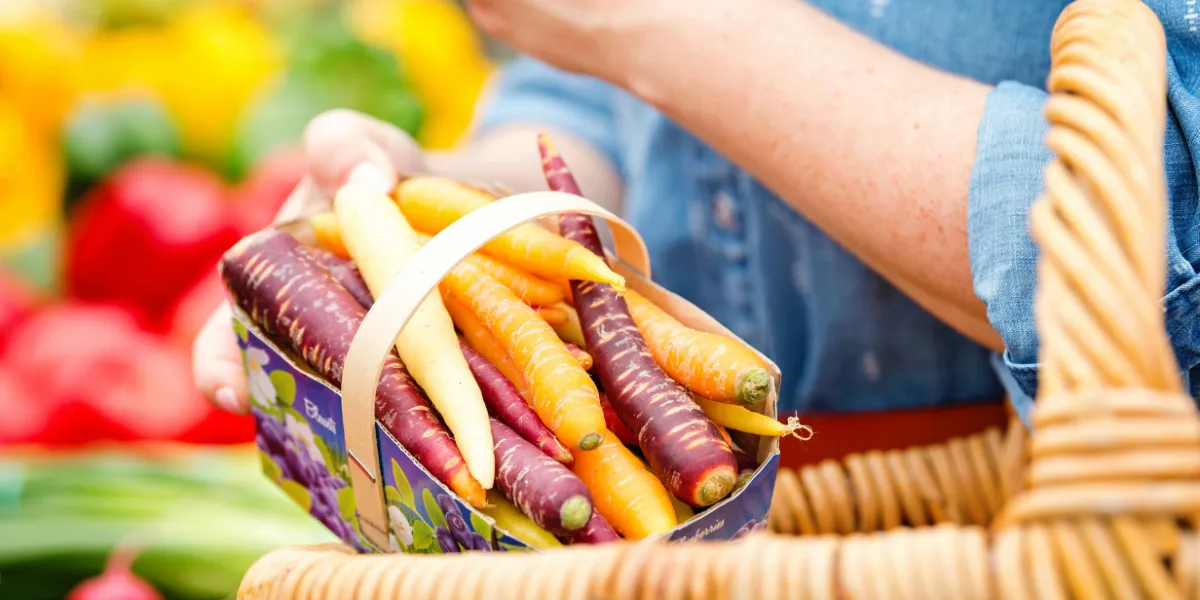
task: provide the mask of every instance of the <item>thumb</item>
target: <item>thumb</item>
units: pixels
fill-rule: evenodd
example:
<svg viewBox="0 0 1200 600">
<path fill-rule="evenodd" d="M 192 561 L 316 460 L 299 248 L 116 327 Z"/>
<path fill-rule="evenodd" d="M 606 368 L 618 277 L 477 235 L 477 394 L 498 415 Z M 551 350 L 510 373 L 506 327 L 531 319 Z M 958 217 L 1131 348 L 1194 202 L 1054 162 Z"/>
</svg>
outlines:
<svg viewBox="0 0 1200 600">
<path fill-rule="evenodd" d="M 304 145 L 309 164 L 309 171 L 316 186 L 325 197 L 332 198 L 349 179 L 355 168 L 367 163 L 387 184 L 388 189 L 394 186 L 398 174 L 422 170 L 423 155 L 418 145 L 406 134 L 393 126 L 359 113 L 347 110 L 334 110 L 319 115 L 310 122 L 304 133 Z"/>
<path fill-rule="evenodd" d="M 192 355 L 194 384 L 208 400 L 220 410 L 237 414 L 247 414 L 249 407 L 245 372 L 235 334 L 231 325 L 232 313 L 228 302 L 223 302 L 208 319 L 194 341 Z"/>
</svg>

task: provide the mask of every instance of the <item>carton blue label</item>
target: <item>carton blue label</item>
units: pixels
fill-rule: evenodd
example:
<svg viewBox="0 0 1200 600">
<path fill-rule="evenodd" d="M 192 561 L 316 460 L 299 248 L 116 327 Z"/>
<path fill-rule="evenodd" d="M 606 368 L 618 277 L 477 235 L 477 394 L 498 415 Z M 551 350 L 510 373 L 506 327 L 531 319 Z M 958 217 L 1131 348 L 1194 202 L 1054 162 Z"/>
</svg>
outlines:
<svg viewBox="0 0 1200 600">
<path fill-rule="evenodd" d="M 349 477 L 340 395 L 308 371 L 296 365 L 252 327 L 247 327 L 240 312 L 233 322 L 243 354 L 264 473 L 342 540 L 363 552 L 444 553 L 470 551 L 526 551 L 532 548 L 495 525 L 493 520 L 464 502 L 427 472 L 390 434 L 377 424 L 378 448 L 390 529 L 389 548 L 373 548 L 361 534 Z M 745 486 L 726 500 L 702 512 L 662 537 L 675 541 L 706 539 L 733 539 L 765 527 L 778 465 L 778 455 L 773 453 Z"/>
</svg>

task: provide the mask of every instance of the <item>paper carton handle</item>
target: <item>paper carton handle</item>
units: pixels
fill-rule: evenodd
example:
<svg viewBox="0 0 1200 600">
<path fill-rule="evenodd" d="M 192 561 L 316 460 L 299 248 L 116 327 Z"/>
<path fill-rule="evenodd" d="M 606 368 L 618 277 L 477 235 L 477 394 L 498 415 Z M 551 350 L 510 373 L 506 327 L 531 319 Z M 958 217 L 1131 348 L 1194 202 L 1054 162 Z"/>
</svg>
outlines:
<svg viewBox="0 0 1200 600">
<path fill-rule="evenodd" d="M 455 266 L 486 243 L 513 228 L 545 217 L 567 213 L 581 213 L 604 218 L 611 226 L 617 258 L 644 276 L 649 276 L 649 259 L 645 243 L 631 225 L 593 202 L 575 195 L 557 192 L 531 192 L 505 197 L 465 215 L 428 241 L 384 289 L 365 316 L 351 344 L 345 360 L 342 381 L 342 415 L 355 500 L 364 535 L 379 548 L 388 549 L 388 531 L 374 414 L 374 397 L 383 364 L 396 339 L 420 304 Z"/>
</svg>

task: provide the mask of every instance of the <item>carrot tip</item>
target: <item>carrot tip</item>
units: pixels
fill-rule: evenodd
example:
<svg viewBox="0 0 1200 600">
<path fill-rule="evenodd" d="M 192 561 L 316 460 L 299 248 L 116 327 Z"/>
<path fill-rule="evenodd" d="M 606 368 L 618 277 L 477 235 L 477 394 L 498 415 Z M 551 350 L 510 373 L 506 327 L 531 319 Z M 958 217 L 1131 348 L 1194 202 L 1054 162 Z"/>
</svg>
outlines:
<svg viewBox="0 0 1200 600">
<path fill-rule="evenodd" d="M 797 417 L 792 416 L 787 418 L 787 435 L 790 435 L 802 441 L 807 441 L 811 439 L 814 433 L 811 427 L 800 423 Z"/>
<path fill-rule="evenodd" d="M 559 512 L 560 522 L 565 530 L 572 531 L 580 529 L 586 525 L 591 518 L 592 510 L 591 502 L 586 498 L 582 496 L 573 496 L 562 503 Z"/>
<path fill-rule="evenodd" d="M 604 439 L 604 435 L 598 432 L 595 432 L 584 435 L 577 446 L 584 451 L 589 451 L 598 448 Z"/>
<path fill-rule="evenodd" d="M 773 390 L 773 380 L 767 372 L 760 368 L 755 368 L 740 376 L 736 386 L 737 400 L 743 404 L 751 405 L 763 402 L 770 396 Z"/>
<path fill-rule="evenodd" d="M 707 481 L 700 487 L 696 498 L 699 502 L 698 506 L 709 506 L 723 499 L 731 493 L 737 481 L 733 474 L 723 469 L 709 477 Z"/>
</svg>

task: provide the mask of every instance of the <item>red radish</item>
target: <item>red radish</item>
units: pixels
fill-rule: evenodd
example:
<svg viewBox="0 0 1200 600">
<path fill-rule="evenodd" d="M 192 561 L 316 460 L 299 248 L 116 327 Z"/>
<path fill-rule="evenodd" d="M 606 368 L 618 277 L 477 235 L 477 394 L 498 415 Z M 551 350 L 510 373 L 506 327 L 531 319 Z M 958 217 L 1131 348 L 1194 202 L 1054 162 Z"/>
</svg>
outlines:
<svg viewBox="0 0 1200 600">
<path fill-rule="evenodd" d="M 520 394 L 514 385 L 493 365 L 460 338 L 461 349 L 474 378 L 480 387 L 485 402 L 490 412 L 528 441 L 536 446 L 548 456 L 565 464 L 571 463 L 571 454 L 545 425 Z M 326 267 L 337 281 L 367 309 L 372 306 L 373 300 L 353 262 L 343 259 L 328 251 L 322 249 L 308 248 L 320 264 Z"/>
<path fill-rule="evenodd" d="M 536 413 L 526 402 L 514 386 L 498 369 L 470 347 L 463 341 L 461 345 L 463 354 L 472 373 L 480 387 L 489 410 L 502 422 L 549 457 L 563 464 L 568 464 L 573 460 L 571 454 L 542 422 Z"/>
<path fill-rule="evenodd" d="M 119 548 L 111 554 L 102 575 L 83 581 L 68 594 L 66 600 L 162 600 L 163 596 L 151 585 L 133 573 L 131 567 L 135 557 L 128 551 Z"/>
<path fill-rule="evenodd" d="M 312 256 L 307 249 L 288 234 L 273 230 L 264 230 L 246 237 L 226 253 L 220 264 L 221 273 L 237 304 L 269 335 L 285 340 L 316 371 L 335 385 L 341 387 L 345 356 L 366 311 Z M 447 485 L 473 506 L 486 505 L 486 491 L 469 472 L 456 445 L 393 351 L 385 361 L 376 395 L 375 417 L 433 476 Z"/>
<path fill-rule="evenodd" d="M 617 541 L 621 539 L 611 524 L 594 508 L 592 514 L 586 525 L 581 529 L 571 534 L 568 539 L 571 544 L 598 544 Z"/>
<path fill-rule="evenodd" d="M 629 446 L 637 446 L 637 439 L 633 434 L 620 419 L 608 399 L 606 394 L 600 393 L 600 399 L 606 421 L 609 431 L 618 437 L 622 444 Z"/>
<path fill-rule="evenodd" d="M 544 529 L 556 535 L 565 535 L 586 526 L 594 509 L 590 493 L 582 481 L 562 464 L 548 457 L 497 419 L 490 418 L 497 467 L 496 480 L 497 486 L 524 514 Z"/>
<path fill-rule="evenodd" d="M 169 346 L 163 338 L 146 331 L 129 311 L 116 307 L 70 302 L 45 307 L 16 330 L 0 362 L 22 375 L 41 405 L 54 408 L 39 441 L 49 444 L 70 445 L 100 440 L 125 441 L 144 439 L 172 439 L 198 423 L 214 410 L 193 387 L 189 361 L 183 350 Z"/>
<path fill-rule="evenodd" d="M 634 434 L 654 473 L 677 499 L 696 507 L 709 506 L 726 497 L 733 490 L 738 474 L 732 451 L 716 427 L 692 400 L 687 390 L 662 371 L 650 352 L 621 295 L 608 284 L 571 280 L 571 287 L 574 305 L 581 321 L 588 351 L 594 358 L 594 370 L 618 416 Z M 543 170 L 550 189 L 579 195 L 580 191 L 565 163 L 545 135 L 539 135 L 539 146 L 543 159 Z M 563 236 L 584 246 L 603 258 L 603 248 L 591 217 L 577 213 L 560 216 L 559 225 Z"/>
</svg>

